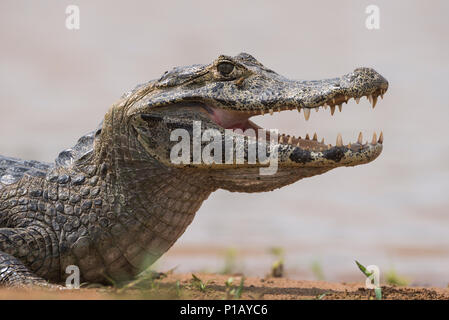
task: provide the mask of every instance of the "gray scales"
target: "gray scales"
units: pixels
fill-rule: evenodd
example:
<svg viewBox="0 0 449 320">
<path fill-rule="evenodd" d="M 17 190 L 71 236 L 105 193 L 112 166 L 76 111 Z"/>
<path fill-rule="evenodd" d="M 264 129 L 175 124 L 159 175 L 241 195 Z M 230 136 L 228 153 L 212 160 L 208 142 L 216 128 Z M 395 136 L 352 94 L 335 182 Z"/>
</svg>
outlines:
<svg viewBox="0 0 449 320">
<path fill-rule="evenodd" d="M 18 159 L 0 156 L 0 284 L 4 286 L 45 285 L 63 282 L 66 277 L 65 270 L 68 265 L 77 265 L 80 269 L 81 281 L 102 283 L 127 281 L 152 264 L 173 245 L 192 221 L 196 212 L 211 193 L 220 188 L 236 192 L 264 192 L 285 186 L 306 177 L 318 175 L 337 167 L 363 164 L 374 160 L 382 151 L 383 136 L 364 143 L 360 134 L 355 143 L 344 144 L 339 134 L 334 145 L 326 144 L 315 136 L 296 137 L 280 134 L 278 150 L 266 149 L 266 153 L 278 152 L 278 171 L 272 175 L 260 175 L 258 169 L 267 165 L 263 163 L 248 164 L 248 145 L 260 141 L 250 137 L 242 147 L 245 158 L 245 164 L 190 163 L 173 164 L 170 160 L 170 150 L 178 142 L 170 140 L 170 133 L 179 127 L 193 133 L 193 120 L 201 121 L 201 129 L 217 129 L 225 140 L 225 129 L 256 129 L 261 128 L 249 119 L 254 116 L 296 109 L 308 120 L 312 109 L 329 109 L 332 114 L 352 97 L 358 103 L 361 97 L 367 97 L 374 108 L 378 98 L 387 91 L 388 81 L 371 68 L 360 68 L 340 77 L 316 81 L 295 81 L 287 79 L 264 66 L 249 54 L 242 53 L 234 57 L 221 55 L 210 64 L 174 68 L 159 79 L 140 85 L 124 95 L 109 110 L 97 130 L 83 136 L 73 148 L 62 151 L 53 164 Z"/>
</svg>

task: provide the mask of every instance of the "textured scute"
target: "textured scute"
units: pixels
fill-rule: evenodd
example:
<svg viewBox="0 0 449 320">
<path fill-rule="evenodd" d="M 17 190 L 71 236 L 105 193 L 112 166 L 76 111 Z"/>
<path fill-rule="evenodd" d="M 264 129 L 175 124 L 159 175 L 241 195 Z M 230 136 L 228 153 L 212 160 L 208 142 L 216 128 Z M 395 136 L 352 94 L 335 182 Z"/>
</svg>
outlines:
<svg viewBox="0 0 449 320">
<path fill-rule="evenodd" d="M 96 130 L 90 132 L 79 138 L 75 146 L 71 148 L 63 150 L 58 156 L 55 161 L 57 167 L 58 166 L 69 167 L 74 162 L 89 154 L 93 151 L 94 142 L 96 137 L 101 133 L 103 122 L 101 122 L 98 126 Z"/>
<path fill-rule="evenodd" d="M 11 157 L 0 156 L 0 187 L 8 185 L 13 184 L 20 180 L 25 174 L 30 176 L 39 177 L 44 177 L 48 171 L 53 165 L 49 163 L 41 162 L 33 160 L 24 160 Z"/>
</svg>

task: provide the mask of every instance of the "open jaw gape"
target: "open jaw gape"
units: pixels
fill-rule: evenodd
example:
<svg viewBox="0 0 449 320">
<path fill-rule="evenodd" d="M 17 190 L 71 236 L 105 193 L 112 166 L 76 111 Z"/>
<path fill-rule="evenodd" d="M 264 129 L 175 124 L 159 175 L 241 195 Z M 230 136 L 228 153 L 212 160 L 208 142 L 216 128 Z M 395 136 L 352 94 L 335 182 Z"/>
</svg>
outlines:
<svg viewBox="0 0 449 320">
<path fill-rule="evenodd" d="M 221 56 L 209 64 L 174 68 L 159 79 L 140 85 L 126 94 L 108 110 L 99 128 L 80 138 L 75 146 L 61 152 L 53 164 L 0 156 L 0 285 L 41 284 L 64 281 L 66 266 L 78 265 L 82 282 L 101 282 L 129 280 L 155 261 L 172 246 L 193 220 L 195 213 L 212 192 L 218 189 L 240 192 L 264 192 L 285 186 L 306 177 L 311 177 L 341 166 L 353 166 L 370 162 L 382 152 L 383 136 L 374 137 L 370 143 L 363 143 L 361 135 L 356 142 L 344 145 L 339 134 L 334 146 L 319 142 L 317 136 L 300 138 L 283 135 L 279 136 L 278 169 L 273 175 L 260 175 L 259 170 L 265 163 L 220 165 L 194 162 L 174 165 L 170 160 L 170 153 L 176 142 L 169 138 L 174 129 L 184 129 L 193 134 L 193 122 L 200 121 L 202 130 L 211 129 L 219 130 L 224 140 L 226 129 L 259 129 L 257 125 L 250 120 L 252 116 L 297 109 L 308 119 L 312 109 L 329 108 L 332 114 L 352 97 L 357 101 L 365 95 L 375 107 L 378 96 L 382 96 L 388 90 L 388 82 L 371 68 L 359 68 L 348 74 L 337 78 L 315 81 L 291 81 L 265 67 L 249 54 L 242 53 L 234 57 Z"/>
</svg>

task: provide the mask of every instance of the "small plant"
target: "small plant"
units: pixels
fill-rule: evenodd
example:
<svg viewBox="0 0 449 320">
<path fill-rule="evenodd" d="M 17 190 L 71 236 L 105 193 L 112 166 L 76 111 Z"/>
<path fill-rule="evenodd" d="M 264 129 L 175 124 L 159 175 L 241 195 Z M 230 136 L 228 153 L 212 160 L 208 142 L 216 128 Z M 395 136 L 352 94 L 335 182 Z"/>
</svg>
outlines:
<svg viewBox="0 0 449 320">
<path fill-rule="evenodd" d="M 226 299 L 240 299 L 242 295 L 244 284 L 244 277 L 241 278 L 239 286 L 237 287 L 234 286 L 233 283 L 234 278 L 232 277 L 231 277 L 227 279 L 225 283 L 226 291 Z"/>
<path fill-rule="evenodd" d="M 235 248 L 228 248 L 225 253 L 225 258 L 224 256 L 225 261 L 225 264 L 223 268 L 220 273 L 223 274 L 231 274 L 235 273 L 236 269 L 236 262 L 237 252 Z"/>
<path fill-rule="evenodd" d="M 195 287 L 202 292 L 206 292 L 207 286 L 209 282 L 208 281 L 204 282 L 194 274 L 192 274 L 192 277 L 191 284 Z"/>
<path fill-rule="evenodd" d="M 407 278 L 399 276 L 395 270 L 394 269 L 390 269 L 385 275 L 387 284 L 397 286 L 406 286 L 408 285 L 410 281 Z"/>
<path fill-rule="evenodd" d="M 322 293 L 324 294 L 317 295 L 315 299 L 317 300 L 321 300 L 328 294 L 326 293 Z"/>
<path fill-rule="evenodd" d="M 180 282 L 181 281 L 177 280 L 175 285 L 176 295 L 178 298 L 181 297 L 181 289 L 182 291 L 181 287 Z"/>
<path fill-rule="evenodd" d="M 325 280 L 324 272 L 323 271 L 321 265 L 318 261 L 313 261 L 311 265 L 311 270 L 317 280 L 321 281 Z"/>
<path fill-rule="evenodd" d="M 375 274 L 374 273 L 373 271 L 368 271 L 366 267 L 361 264 L 356 260 L 355 262 L 362 273 L 369 279 L 372 284 L 374 284 L 373 282 L 374 278 L 371 277 Z M 381 288 L 378 286 L 374 288 L 374 289 L 377 301 L 382 299 L 382 295 Z"/>
<path fill-rule="evenodd" d="M 269 251 L 275 258 L 276 259 L 271 268 L 271 276 L 274 277 L 283 277 L 284 273 L 284 252 L 283 248 L 277 247 L 273 247 L 269 249 Z"/>
</svg>

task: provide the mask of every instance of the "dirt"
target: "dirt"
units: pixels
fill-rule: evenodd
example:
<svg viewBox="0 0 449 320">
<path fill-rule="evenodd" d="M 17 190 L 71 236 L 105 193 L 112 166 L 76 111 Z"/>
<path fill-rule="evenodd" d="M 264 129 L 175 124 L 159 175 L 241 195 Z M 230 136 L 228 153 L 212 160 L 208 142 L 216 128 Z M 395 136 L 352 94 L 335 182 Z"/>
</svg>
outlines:
<svg viewBox="0 0 449 320">
<path fill-rule="evenodd" d="M 374 292 L 363 287 L 363 283 L 333 283 L 321 281 L 310 281 L 292 280 L 284 278 L 267 278 L 245 277 L 240 291 L 239 291 L 242 275 L 196 274 L 196 281 L 190 273 L 187 274 L 170 274 L 160 279 L 153 280 L 143 279 L 133 282 L 122 288 L 117 288 L 91 285 L 77 290 L 60 290 L 36 288 L 18 289 L 0 289 L 0 299 L 147 299 L 237 299 L 281 299 L 285 300 L 318 299 L 327 300 L 332 299 L 375 299 Z M 382 286 L 382 299 L 393 300 L 444 300 L 449 299 L 449 288 L 435 288 Z M 227 280 L 232 277 L 232 284 Z"/>
</svg>

